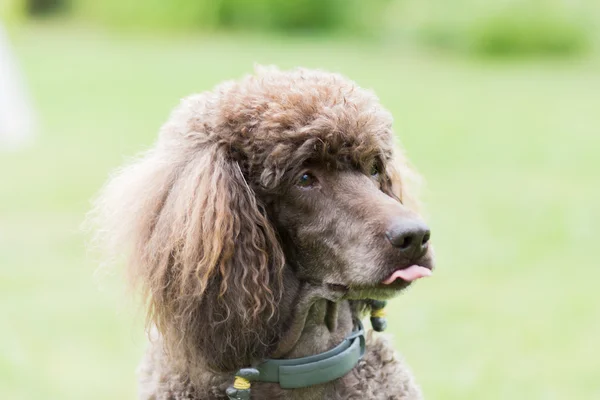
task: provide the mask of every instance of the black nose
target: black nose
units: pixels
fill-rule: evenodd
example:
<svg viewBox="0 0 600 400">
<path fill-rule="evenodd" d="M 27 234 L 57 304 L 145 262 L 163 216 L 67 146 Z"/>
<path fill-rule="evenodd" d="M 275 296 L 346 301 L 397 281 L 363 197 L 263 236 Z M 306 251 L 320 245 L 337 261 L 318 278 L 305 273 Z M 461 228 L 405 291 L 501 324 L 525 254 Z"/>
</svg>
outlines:
<svg viewBox="0 0 600 400">
<path fill-rule="evenodd" d="M 423 255 L 427 249 L 429 238 L 430 240 L 430 231 L 427 225 L 423 222 L 419 220 L 414 220 L 400 219 L 391 224 L 390 228 L 387 230 L 386 235 L 392 245 L 398 249 L 409 258 L 417 258 Z"/>
</svg>

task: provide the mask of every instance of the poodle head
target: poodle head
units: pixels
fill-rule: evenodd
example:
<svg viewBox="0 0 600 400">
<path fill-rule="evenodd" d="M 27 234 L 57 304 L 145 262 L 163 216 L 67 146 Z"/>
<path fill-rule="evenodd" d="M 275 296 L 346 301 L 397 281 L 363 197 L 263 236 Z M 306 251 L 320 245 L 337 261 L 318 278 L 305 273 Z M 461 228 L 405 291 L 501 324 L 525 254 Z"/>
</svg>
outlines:
<svg viewBox="0 0 600 400">
<path fill-rule="evenodd" d="M 188 364 L 201 362 L 216 370 L 231 371 L 269 354 L 278 338 L 282 299 L 290 276 L 296 281 L 328 285 L 351 299 L 388 298 L 396 294 L 423 271 L 434 268 L 428 229 L 418 215 L 414 183 L 417 177 L 394 142 L 391 117 L 374 95 L 339 75 L 301 69 L 285 72 L 266 67 L 238 82 L 227 82 L 210 91 L 184 99 L 162 128 L 158 142 L 148 153 L 113 176 L 96 203 L 96 211 L 106 240 L 113 249 L 130 246 L 129 270 L 132 281 L 140 286 L 148 302 L 149 320 L 158 327 L 169 349 Z M 418 267 L 422 271 L 402 272 Z"/>
</svg>

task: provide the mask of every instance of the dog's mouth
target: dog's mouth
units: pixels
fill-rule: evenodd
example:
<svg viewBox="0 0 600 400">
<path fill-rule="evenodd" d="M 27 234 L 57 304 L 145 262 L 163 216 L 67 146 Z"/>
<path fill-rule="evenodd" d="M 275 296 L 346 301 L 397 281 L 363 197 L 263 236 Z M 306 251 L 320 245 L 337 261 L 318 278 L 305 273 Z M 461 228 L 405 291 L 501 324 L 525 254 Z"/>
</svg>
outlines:
<svg viewBox="0 0 600 400">
<path fill-rule="evenodd" d="M 432 275 L 432 267 L 425 263 L 425 265 L 420 265 L 414 264 L 407 267 L 398 269 L 394 271 L 387 277 L 381 281 L 369 286 L 361 285 L 357 286 L 335 283 L 326 283 L 331 290 L 338 292 L 343 292 L 351 298 L 355 299 L 366 298 L 387 298 L 392 297 L 401 290 L 407 288 L 412 282 Z"/>
</svg>

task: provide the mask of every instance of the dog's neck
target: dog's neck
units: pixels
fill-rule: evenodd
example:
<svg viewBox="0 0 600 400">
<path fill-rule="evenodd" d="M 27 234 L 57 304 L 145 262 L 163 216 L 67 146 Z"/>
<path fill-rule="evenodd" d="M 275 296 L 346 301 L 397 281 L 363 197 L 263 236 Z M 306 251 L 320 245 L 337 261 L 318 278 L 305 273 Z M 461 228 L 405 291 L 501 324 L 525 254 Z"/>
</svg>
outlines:
<svg viewBox="0 0 600 400">
<path fill-rule="evenodd" d="M 290 326 L 281 341 L 280 346 L 274 355 L 278 358 L 293 358 L 304 357 L 324 352 L 338 345 L 353 330 L 353 316 L 349 302 L 344 300 L 334 301 L 318 298 L 309 305 L 300 300 L 292 315 Z M 306 312 L 303 307 L 307 308 Z"/>
</svg>

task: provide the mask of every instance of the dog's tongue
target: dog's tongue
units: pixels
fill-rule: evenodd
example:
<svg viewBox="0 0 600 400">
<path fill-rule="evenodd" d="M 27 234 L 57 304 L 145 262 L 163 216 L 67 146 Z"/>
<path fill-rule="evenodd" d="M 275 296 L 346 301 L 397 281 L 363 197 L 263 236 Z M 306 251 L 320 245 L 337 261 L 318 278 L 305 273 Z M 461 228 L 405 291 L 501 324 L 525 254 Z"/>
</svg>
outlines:
<svg viewBox="0 0 600 400">
<path fill-rule="evenodd" d="M 387 285 L 393 283 L 396 279 L 400 278 L 404 280 L 409 282 L 425 277 L 431 276 L 432 272 L 430 269 L 417 265 L 413 265 L 407 268 L 401 269 L 396 271 L 388 278 L 382 282 L 382 283 Z"/>
</svg>

